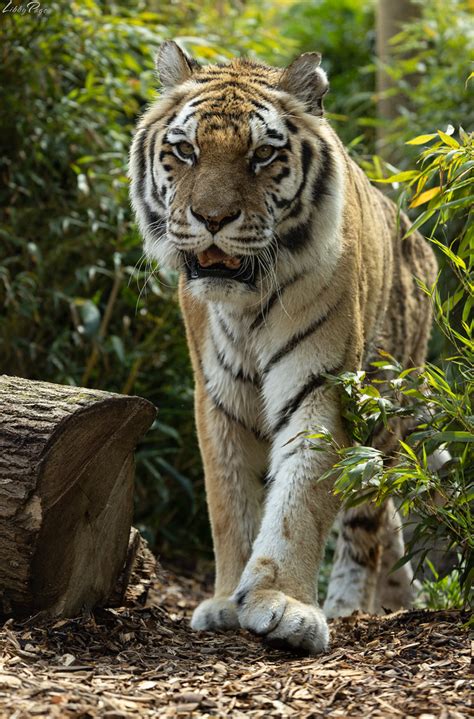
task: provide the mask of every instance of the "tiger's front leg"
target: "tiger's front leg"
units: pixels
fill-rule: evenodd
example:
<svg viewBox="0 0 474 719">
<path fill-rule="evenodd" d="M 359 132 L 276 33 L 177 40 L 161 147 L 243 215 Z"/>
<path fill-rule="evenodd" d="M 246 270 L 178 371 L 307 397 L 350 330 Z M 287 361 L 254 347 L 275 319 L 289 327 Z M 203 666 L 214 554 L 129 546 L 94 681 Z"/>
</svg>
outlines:
<svg viewBox="0 0 474 719">
<path fill-rule="evenodd" d="M 207 500 L 211 523 L 216 567 L 215 592 L 213 597 L 201 603 L 194 612 L 191 623 L 192 629 L 209 631 L 239 627 L 235 604 L 230 598 L 235 590 L 247 561 L 260 524 L 264 489 L 262 479 L 267 459 L 267 444 L 226 411 L 216 395 L 214 386 L 211 394 L 199 379 L 196 385 L 196 416 L 199 439 L 204 465 Z M 244 393 L 250 388 L 241 388 Z"/>
<path fill-rule="evenodd" d="M 290 421 L 276 433 L 272 451 L 271 480 L 260 530 L 254 544 L 252 554 L 234 596 L 241 626 L 268 639 L 273 643 L 300 648 L 311 653 L 323 652 L 328 646 L 329 632 L 325 617 L 318 605 L 317 579 L 319 567 L 327 536 L 340 504 L 331 491 L 332 482 L 317 480 L 332 463 L 333 459 L 328 453 L 313 451 L 302 436 L 286 444 L 291 437 L 321 425 L 329 429 L 339 443 L 344 441 L 337 398 L 332 392 L 319 388 L 314 391 L 310 391 L 297 409 L 289 408 L 292 412 Z"/>
</svg>

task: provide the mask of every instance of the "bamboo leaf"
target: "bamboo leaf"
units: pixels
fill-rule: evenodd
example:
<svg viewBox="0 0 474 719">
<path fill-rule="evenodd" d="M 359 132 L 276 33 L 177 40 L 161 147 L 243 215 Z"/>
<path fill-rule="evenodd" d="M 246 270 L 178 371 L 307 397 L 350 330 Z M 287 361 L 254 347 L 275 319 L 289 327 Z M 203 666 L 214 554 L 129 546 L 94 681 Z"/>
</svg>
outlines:
<svg viewBox="0 0 474 719">
<path fill-rule="evenodd" d="M 376 179 L 375 181 L 381 183 L 405 182 L 412 179 L 418 177 L 419 172 L 415 170 L 403 171 L 405 172 L 398 173 L 387 178 Z"/>
<path fill-rule="evenodd" d="M 438 132 L 439 137 L 443 140 L 443 142 L 453 148 L 458 149 L 460 148 L 460 145 L 454 138 L 440 130 Z"/>
<path fill-rule="evenodd" d="M 470 443 L 474 442 L 474 433 L 469 432 L 465 431 L 443 431 L 441 432 L 437 432 L 432 435 L 433 439 L 439 442 L 461 442 Z"/>
<path fill-rule="evenodd" d="M 420 135 L 406 142 L 405 144 L 412 145 L 418 145 L 425 144 L 430 141 L 437 136 L 436 133 L 432 133 L 434 134 L 426 134 Z"/>
<path fill-rule="evenodd" d="M 410 208 L 413 208 L 419 206 L 428 202 L 435 197 L 441 192 L 441 187 L 435 187 L 421 193 L 421 195 L 419 195 L 410 203 Z"/>
</svg>

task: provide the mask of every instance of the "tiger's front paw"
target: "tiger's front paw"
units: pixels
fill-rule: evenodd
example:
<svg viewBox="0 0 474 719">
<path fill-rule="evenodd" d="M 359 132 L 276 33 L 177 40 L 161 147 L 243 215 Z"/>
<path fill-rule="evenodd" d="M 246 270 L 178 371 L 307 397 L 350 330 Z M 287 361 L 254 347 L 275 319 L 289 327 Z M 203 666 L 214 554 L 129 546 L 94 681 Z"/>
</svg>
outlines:
<svg viewBox="0 0 474 719">
<path fill-rule="evenodd" d="M 211 598 L 200 603 L 193 613 L 191 624 L 191 629 L 209 631 L 235 629 L 239 627 L 239 621 L 237 615 L 235 603 L 226 598 Z"/>
<path fill-rule="evenodd" d="M 237 604 L 238 617 L 241 627 L 259 635 L 263 635 L 270 644 L 276 646 L 302 650 L 311 654 L 318 654 L 328 649 L 329 639 L 329 629 L 322 610 L 313 605 L 302 603 L 278 590 L 258 590 L 238 591 L 234 597 Z"/>
</svg>

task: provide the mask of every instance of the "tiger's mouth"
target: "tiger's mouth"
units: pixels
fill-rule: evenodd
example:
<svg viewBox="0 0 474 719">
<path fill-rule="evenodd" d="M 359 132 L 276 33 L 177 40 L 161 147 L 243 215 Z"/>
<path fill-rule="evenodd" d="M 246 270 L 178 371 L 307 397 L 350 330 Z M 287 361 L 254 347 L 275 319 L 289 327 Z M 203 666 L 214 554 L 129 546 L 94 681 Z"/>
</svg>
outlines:
<svg viewBox="0 0 474 719">
<path fill-rule="evenodd" d="M 192 253 L 186 253 L 186 264 L 188 279 L 192 280 L 206 278 L 214 278 L 232 280 L 249 284 L 254 284 L 254 274 L 250 258 L 246 256 L 232 256 L 227 254 L 215 245 L 211 245 L 210 247 L 203 251 L 196 254 Z"/>
</svg>

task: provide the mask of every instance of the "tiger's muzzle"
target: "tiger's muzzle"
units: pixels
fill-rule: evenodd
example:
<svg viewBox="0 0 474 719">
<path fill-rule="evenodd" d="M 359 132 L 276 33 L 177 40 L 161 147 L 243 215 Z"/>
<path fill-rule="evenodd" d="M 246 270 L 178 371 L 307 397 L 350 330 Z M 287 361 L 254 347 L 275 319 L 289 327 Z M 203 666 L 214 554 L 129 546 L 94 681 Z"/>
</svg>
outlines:
<svg viewBox="0 0 474 719">
<path fill-rule="evenodd" d="M 254 286 L 255 284 L 255 264 L 250 256 L 230 256 L 214 244 L 205 250 L 196 254 L 189 252 L 185 253 L 185 262 L 188 279 L 190 281 L 198 279 L 208 278 L 232 280 Z"/>
</svg>

